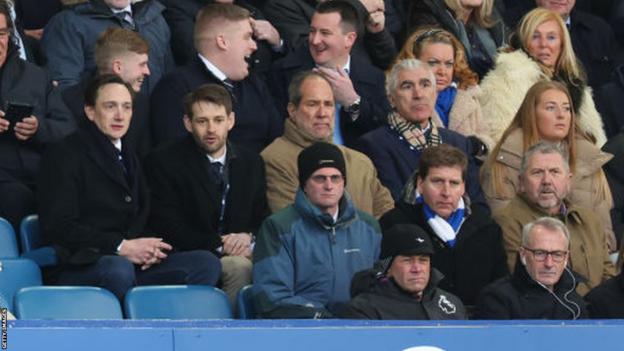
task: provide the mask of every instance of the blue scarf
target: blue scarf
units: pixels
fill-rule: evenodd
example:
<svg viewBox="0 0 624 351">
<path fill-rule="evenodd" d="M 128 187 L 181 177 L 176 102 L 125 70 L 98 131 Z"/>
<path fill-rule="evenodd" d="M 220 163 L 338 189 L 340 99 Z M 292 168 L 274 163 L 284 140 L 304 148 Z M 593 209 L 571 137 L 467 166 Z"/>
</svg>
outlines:
<svg viewBox="0 0 624 351">
<path fill-rule="evenodd" d="M 422 203 L 425 217 L 429 225 L 437 236 L 444 242 L 451 247 L 454 247 L 456 242 L 456 236 L 460 229 L 465 219 L 465 208 L 463 198 L 460 198 L 457 209 L 450 215 L 448 219 L 445 219 L 437 215 L 424 201 L 421 194 L 417 194 L 416 203 Z"/>
<path fill-rule="evenodd" d="M 448 128 L 449 122 L 450 112 L 457 94 L 457 89 L 454 84 L 453 84 L 441 91 L 438 95 L 435 108 L 439 116 L 442 121 L 445 128 Z"/>
</svg>

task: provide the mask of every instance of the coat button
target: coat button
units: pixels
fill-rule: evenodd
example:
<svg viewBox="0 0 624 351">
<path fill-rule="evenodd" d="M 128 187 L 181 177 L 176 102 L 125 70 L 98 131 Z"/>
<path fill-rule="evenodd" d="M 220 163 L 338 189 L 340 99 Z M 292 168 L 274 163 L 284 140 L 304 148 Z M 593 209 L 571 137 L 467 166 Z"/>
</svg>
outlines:
<svg viewBox="0 0 624 351">
<path fill-rule="evenodd" d="M 132 200 L 131 196 L 127 195 L 128 196 L 125 196 L 124 200 L 126 201 L 124 202 L 130 203 Z"/>
</svg>

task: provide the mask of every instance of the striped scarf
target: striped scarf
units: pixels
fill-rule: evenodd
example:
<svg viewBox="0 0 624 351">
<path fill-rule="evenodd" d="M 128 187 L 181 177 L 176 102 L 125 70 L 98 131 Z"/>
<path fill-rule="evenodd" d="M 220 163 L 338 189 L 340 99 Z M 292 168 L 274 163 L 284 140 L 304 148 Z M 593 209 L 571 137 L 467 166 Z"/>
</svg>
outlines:
<svg viewBox="0 0 624 351">
<path fill-rule="evenodd" d="M 421 151 L 427 147 L 440 145 L 442 142 L 437 127 L 432 123 L 430 118 L 427 122 L 428 125 L 424 130 L 420 123 L 415 123 L 408 121 L 395 112 L 391 112 L 388 117 L 388 122 L 390 127 L 403 137 L 405 141 L 417 151 Z"/>
</svg>

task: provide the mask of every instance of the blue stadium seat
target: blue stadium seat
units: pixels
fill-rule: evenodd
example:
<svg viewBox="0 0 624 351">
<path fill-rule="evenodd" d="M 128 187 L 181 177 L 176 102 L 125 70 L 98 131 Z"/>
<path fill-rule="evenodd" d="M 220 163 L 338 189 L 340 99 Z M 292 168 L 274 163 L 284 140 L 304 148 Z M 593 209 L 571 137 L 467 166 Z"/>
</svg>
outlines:
<svg viewBox="0 0 624 351">
<path fill-rule="evenodd" d="M 75 286 L 41 286 L 20 289 L 15 296 L 15 314 L 18 319 L 122 319 L 123 315 L 119 302 L 115 296 L 107 290 L 97 287 Z"/>
<path fill-rule="evenodd" d="M 30 259 L 37 263 L 41 267 L 53 266 L 57 264 L 57 259 L 55 251 L 51 246 L 43 246 L 43 240 L 40 233 L 39 227 L 38 216 L 36 215 L 30 215 L 23 219 L 20 225 L 20 237 L 22 252 L 22 257 Z"/>
<path fill-rule="evenodd" d="M 0 258 L 15 258 L 19 257 L 19 253 L 16 240 L 16 236 L 14 230 L 12 226 L 8 221 L 3 218 L 0 218 Z"/>
<path fill-rule="evenodd" d="M 190 285 L 171 285 L 169 286 L 147 286 L 135 287 L 126 294 L 124 304 L 126 316 L 133 319 L 233 319 L 231 308 L 226 294 L 219 289 L 210 286 Z"/>
<path fill-rule="evenodd" d="M 254 307 L 253 294 L 252 289 L 253 285 L 247 285 L 239 290 L 237 297 L 237 311 L 239 319 L 256 319 L 255 305 Z"/>
<path fill-rule="evenodd" d="M 5 298 L 9 308 L 9 310 L 13 311 L 13 302 L 15 293 L 20 289 L 24 287 L 39 286 L 42 284 L 40 268 L 31 260 L 18 258 L 19 259 L 4 259 L 0 260 L 0 294 Z"/>
</svg>

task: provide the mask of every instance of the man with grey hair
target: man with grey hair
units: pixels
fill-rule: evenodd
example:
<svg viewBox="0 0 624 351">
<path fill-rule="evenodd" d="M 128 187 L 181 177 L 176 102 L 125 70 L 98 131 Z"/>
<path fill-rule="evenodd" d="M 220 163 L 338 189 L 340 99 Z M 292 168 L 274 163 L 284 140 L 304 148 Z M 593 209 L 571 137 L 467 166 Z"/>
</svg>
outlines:
<svg viewBox="0 0 624 351">
<path fill-rule="evenodd" d="M 568 163 L 567 151 L 557 145 L 545 142 L 541 142 L 529 148 L 525 153 L 521 162 L 518 193 L 507 206 L 494 214 L 494 218 L 502 228 L 504 245 L 507 253 L 507 262 L 510 272 L 516 266 L 517 250 L 521 243 L 521 234 L 524 224 L 544 216 L 556 218 L 562 221 L 570 232 L 570 259 L 571 267 L 585 278 L 578 285 L 577 292 L 582 295 L 586 294 L 589 290 L 615 274 L 614 264 L 609 260 L 603 225 L 591 210 L 577 207 L 565 200 L 571 186 L 572 176 Z"/>
<path fill-rule="evenodd" d="M 475 161 L 472 146 L 466 137 L 445 128 L 439 128 L 431 121 L 434 115 L 437 96 L 436 89 L 436 81 L 432 71 L 428 65 L 416 59 L 405 59 L 394 65 L 388 76 L 386 84 L 386 92 L 393 110 L 388 116 L 386 125 L 380 127 L 362 136 L 356 144 L 356 148 L 369 156 L 377 168 L 381 182 L 389 188 L 395 200 L 400 199 L 402 189 L 418 166 L 421 153 L 424 148 L 445 143 L 456 147 L 463 151 L 469 159 L 466 183 L 468 195 L 472 200 L 487 207 L 478 180 L 478 167 Z"/>
<path fill-rule="evenodd" d="M 283 136 L 276 139 L 262 151 L 261 155 L 265 163 L 267 182 L 267 197 L 271 211 L 275 212 L 293 203 L 299 185 L 298 181 L 297 156 L 305 148 L 319 141 L 331 142 L 334 129 L 334 110 L 335 104 L 334 95 L 330 84 L 324 76 L 317 72 L 311 71 L 303 71 L 296 75 L 292 80 L 289 87 L 288 117 L 285 122 Z M 357 208 L 378 218 L 389 210 L 393 208 L 394 202 L 389 192 L 379 181 L 376 170 L 372 163 L 366 156 L 359 152 L 344 146 L 338 146 L 344 157 L 347 170 L 351 176 L 346 188 Z"/>
<path fill-rule="evenodd" d="M 484 288 L 477 300 L 475 317 L 481 319 L 572 319 L 587 318 L 588 314 L 585 303 L 575 290 L 579 278 L 567 266 L 570 253 L 570 234 L 565 224 L 556 218 L 542 217 L 523 226 L 522 231 L 522 243 L 517 249 L 520 260 L 515 269 L 513 275 L 499 280 Z"/>
</svg>

